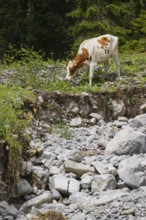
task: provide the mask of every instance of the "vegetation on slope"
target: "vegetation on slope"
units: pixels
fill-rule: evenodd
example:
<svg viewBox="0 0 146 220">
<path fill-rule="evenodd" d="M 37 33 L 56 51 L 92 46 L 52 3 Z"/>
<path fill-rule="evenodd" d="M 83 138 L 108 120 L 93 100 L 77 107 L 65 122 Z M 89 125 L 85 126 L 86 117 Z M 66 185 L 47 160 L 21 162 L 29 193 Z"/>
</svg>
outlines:
<svg viewBox="0 0 146 220">
<path fill-rule="evenodd" d="M 32 112 L 25 108 L 25 103 L 33 103 L 37 101 L 36 93 L 40 94 L 44 90 L 49 93 L 59 91 L 57 92 L 62 92 L 78 94 L 82 92 L 86 92 L 90 93 L 107 91 L 110 92 L 117 91 L 123 86 L 132 85 L 137 81 L 139 82 L 139 86 L 145 85 L 146 81 L 146 76 L 144 73 L 144 69 L 146 69 L 146 57 L 144 53 L 120 54 L 123 75 L 121 80 L 116 79 L 116 77 L 109 82 L 113 74 L 114 76 L 115 67 L 112 61 L 110 67 L 111 74 L 109 76 L 108 81 L 105 80 L 104 75 L 101 70 L 95 72 L 92 87 L 88 85 L 88 80 L 86 71 L 84 69 L 80 77 L 75 76 L 71 83 L 64 82 L 64 78 L 66 74 L 66 67 L 64 62 L 50 60 L 44 61 L 43 56 L 30 49 L 23 48 L 19 51 L 15 50 L 13 46 L 3 61 L 0 70 L 0 120 L 0 139 L 3 143 L 7 143 L 10 147 L 9 158 L 9 165 L 11 165 L 11 173 L 16 177 L 16 172 L 18 167 L 18 163 L 21 157 L 22 150 L 27 140 L 28 140 L 25 134 L 25 130 L 30 122 L 33 120 L 33 115 L 38 110 L 34 108 Z M 52 127 L 52 132 L 55 132 L 56 127 Z M 19 55 L 19 60 L 15 58 Z"/>
</svg>

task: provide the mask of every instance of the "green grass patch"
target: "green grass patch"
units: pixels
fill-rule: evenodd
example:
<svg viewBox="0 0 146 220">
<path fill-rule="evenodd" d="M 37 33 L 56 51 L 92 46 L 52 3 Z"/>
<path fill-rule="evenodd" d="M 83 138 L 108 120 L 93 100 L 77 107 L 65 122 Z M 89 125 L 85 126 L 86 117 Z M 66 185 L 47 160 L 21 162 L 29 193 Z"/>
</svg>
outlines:
<svg viewBox="0 0 146 220">
<path fill-rule="evenodd" d="M 87 72 L 83 73 L 81 77 L 73 77 L 72 82 L 70 83 L 64 81 L 66 73 L 66 69 L 65 62 L 55 61 L 49 59 L 45 61 L 43 59 L 43 55 L 37 53 L 32 50 L 23 48 L 19 51 L 15 51 L 12 47 L 11 49 L 12 51 L 5 56 L 4 63 L 1 67 L 0 72 L 1 77 L 4 71 L 13 73 L 6 77 L 3 83 L 9 86 L 13 85 L 18 86 L 24 88 L 28 88 L 38 90 L 46 90 L 51 93 L 51 92 L 58 91 L 68 93 L 81 94 L 79 93 L 86 92 L 90 93 L 97 92 L 101 92 L 107 90 L 111 91 L 116 90 L 119 86 L 127 83 L 126 78 L 131 79 L 138 75 L 141 70 L 142 72 L 146 65 L 146 58 L 145 53 L 127 53 L 127 52 L 119 54 L 121 65 L 122 74 L 124 77 L 124 79 L 119 81 L 119 85 L 116 79 L 116 85 L 110 85 L 110 82 L 108 87 L 103 86 L 105 82 L 104 77 L 104 73 L 99 71 L 95 71 L 93 79 L 93 85 L 92 87 L 88 85 L 88 79 Z M 111 76 L 116 70 L 115 65 L 113 60 L 111 57 L 110 62 L 110 68 Z M 143 77 L 140 79 L 143 84 L 145 81 Z"/>
</svg>

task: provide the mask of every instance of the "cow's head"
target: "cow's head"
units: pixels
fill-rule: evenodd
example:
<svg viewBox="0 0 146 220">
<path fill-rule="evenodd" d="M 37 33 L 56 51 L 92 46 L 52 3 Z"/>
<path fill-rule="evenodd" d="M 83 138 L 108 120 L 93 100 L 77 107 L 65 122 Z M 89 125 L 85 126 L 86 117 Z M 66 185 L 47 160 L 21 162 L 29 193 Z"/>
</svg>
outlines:
<svg viewBox="0 0 146 220">
<path fill-rule="evenodd" d="M 67 66 L 67 74 L 65 78 L 67 80 L 71 80 L 72 76 L 76 71 L 77 69 L 81 67 L 84 63 L 85 61 L 89 59 L 89 53 L 87 49 L 86 48 L 82 48 L 80 51 L 80 52 L 77 53 L 73 61 L 69 61 L 68 65 Z"/>
<path fill-rule="evenodd" d="M 65 80 L 69 80 L 70 81 L 72 77 L 72 75 L 76 72 L 77 68 L 76 62 L 74 61 L 69 61 L 68 65 L 67 66 L 67 74 L 65 78 Z"/>
</svg>

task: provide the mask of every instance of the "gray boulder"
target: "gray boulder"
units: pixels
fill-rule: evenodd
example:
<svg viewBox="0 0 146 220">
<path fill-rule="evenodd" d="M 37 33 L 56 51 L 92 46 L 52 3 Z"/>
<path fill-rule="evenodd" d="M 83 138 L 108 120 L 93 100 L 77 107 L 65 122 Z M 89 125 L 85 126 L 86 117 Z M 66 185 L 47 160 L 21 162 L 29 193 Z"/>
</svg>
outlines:
<svg viewBox="0 0 146 220">
<path fill-rule="evenodd" d="M 56 190 L 62 194 L 62 195 L 66 195 L 74 193 L 79 191 L 80 189 L 80 182 L 73 178 L 66 178 L 68 177 L 61 175 L 63 174 L 57 174 L 59 175 L 55 175 L 51 177 L 50 176 L 49 183 L 49 188 L 52 190 L 50 191 L 55 190 Z"/>
<path fill-rule="evenodd" d="M 87 165 L 80 163 L 74 162 L 70 160 L 66 160 L 64 164 L 65 172 L 70 173 L 70 172 L 74 173 L 79 177 L 80 177 L 84 174 L 88 172 L 94 172 L 94 168 L 89 165 Z"/>
<path fill-rule="evenodd" d="M 106 149 L 106 153 L 113 153 L 119 155 L 129 154 L 130 155 L 144 153 L 146 153 L 146 135 L 138 131 L 136 131 L 132 128 L 130 127 L 126 127 L 118 132 L 112 140 L 107 144 Z"/>
<path fill-rule="evenodd" d="M 145 161 L 146 158 L 142 155 L 138 157 L 138 156 L 135 155 L 132 157 L 127 158 L 120 162 L 118 172 L 119 177 L 128 187 L 132 189 L 137 188 L 139 188 L 141 186 L 145 186 L 146 184 L 146 178 L 144 170 L 145 170 L 145 163 L 142 162 Z"/>
<path fill-rule="evenodd" d="M 29 182 L 24 179 L 20 179 L 17 184 L 17 191 L 18 195 L 22 195 L 20 196 L 28 194 L 32 192 L 32 188 L 30 184 L 28 183 Z"/>
<path fill-rule="evenodd" d="M 31 199 L 26 202 L 20 207 L 20 211 L 24 212 L 26 213 L 30 211 L 31 207 L 40 207 L 42 204 L 47 203 L 51 203 L 52 201 L 52 196 L 50 191 L 45 191 L 44 193 Z"/>
<path fill-rule="evenodd" d="M 139 115 L 134 118 L 129 120 L 129 122 L 131 126 L 132 127 L 137 128 L 145 126 L 146 128 L 146 114 L 142 114 L 140 115 Z"/>
<path fill-rule="evenodd" d="M 69 179 L 63 175 L 61 174 L 57 174 L 59 175 L 55 175 L 49 178 L 49 187 L 51 190 L 55 190 L 54 189 L 61 193 L 61 194 L 66 195 L 68 194 L 68 189 Z"/>
<path fill-rule="evenodd" d="M 93 178 L 93 180 L 91 186 L 91 192 L 93 193 L 99 191 L 104 191 L 114 189 L 116 189 L 116 180 L 114 176 L 110 174 L 107 174 L 103 175 L 95 175 Z"/>
</svg>

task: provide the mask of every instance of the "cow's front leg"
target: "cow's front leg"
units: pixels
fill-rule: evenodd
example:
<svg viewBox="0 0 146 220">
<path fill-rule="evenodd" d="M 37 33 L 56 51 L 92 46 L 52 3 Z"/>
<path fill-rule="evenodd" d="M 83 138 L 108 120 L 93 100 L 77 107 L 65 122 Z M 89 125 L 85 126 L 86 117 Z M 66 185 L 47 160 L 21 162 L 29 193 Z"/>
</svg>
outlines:
<svg viewBox="0 0 146 220">
<path fill-rule="evenodd" d="M 94 74 L 95 66 L 98 64 L 95 63 L 90 63 L 89 72 L 89 85 L 92 86 L 93 72 Z"/>
</svg>

